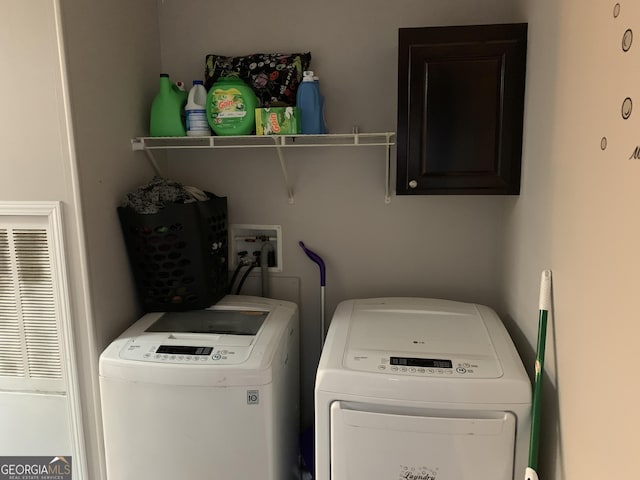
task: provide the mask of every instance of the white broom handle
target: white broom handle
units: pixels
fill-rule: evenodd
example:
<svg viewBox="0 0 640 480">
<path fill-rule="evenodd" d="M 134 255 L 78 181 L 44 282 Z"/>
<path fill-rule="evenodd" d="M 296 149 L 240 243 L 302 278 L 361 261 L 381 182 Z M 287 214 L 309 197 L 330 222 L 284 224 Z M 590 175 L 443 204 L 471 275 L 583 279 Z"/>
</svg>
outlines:
<svg viewBox="0 0 640 480">
<path fill-rule="evenodd" d="M 540 295 L 539 300 L 539 309 L 544 310 L 548 312 L 551 310 L 551 270 L 544 270 L 541 275 Z"/>
</svg>

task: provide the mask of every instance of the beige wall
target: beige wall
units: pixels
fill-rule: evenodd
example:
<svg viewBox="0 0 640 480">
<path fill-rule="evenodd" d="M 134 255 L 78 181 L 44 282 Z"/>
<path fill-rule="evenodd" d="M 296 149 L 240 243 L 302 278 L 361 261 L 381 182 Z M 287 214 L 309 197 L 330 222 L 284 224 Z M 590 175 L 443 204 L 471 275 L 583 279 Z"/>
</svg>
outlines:
<svg viewBox="0 0 640 480">
<path fill-rule="evenodd" d="M 275 158 L 268 155 L 198 154 L 171 161 L 171 174 L 229 196 L 232 221 L 282 224 L 285 238 L 285 273 L 302 278 L 303 350 L 306 354 L 307 388 L 316 352 L 313 348 L 317 271 L 296 249 L 299 238 L 318 249 L 328 263 L 328 312 L 343 298 L 392 294 L 430 295 L 479 301 L 499 308 L 530 370 L 536 338 L 539 278 L 542 268 L 553 268 L 556 314 L 549 331 L 543 426 L 541 474 L 547 478 L 596 478 L 603 472 L 613 478 L 631 471 L 638 417 L 631 404 L 636 389 L 618 369 L 631 363 L 638 326 L 631 299 L 637 286 L 638 255 L 634 251 L 639 231 L 634 208 L 639 196 L 635 181 L 640 164 L 628 158 L 637 143 L 637 114 L 624 123 L 619 116 L 622 93 L 634 97 L 638 69 L 637 44 L 626 57 L 618 52 L 622 34 L 639 8 L 625 1 L 618 21 L 611 16 L 615 2 L 521 1 L 509 5 L 480 2 L 445 3 L 403 2 L 402 6 L 363 2 L 310 4 L 289 1 L 273 14 L 259 7 L 260 15 L 245 14 L 246 4 L 226 5 L 220 10 L 208 2 L 164 2 L 160 9 L 163 68 L 184 81 L 200 77 L 205 53 L 243 54 L 258 50 L 311 50 L 327 101 L 327 115 L 331 131 L 349 131 L 354 123 L 366 131 L 395 130 L 395 62 L 396 30 L 398 26 L 526 21 L 530 22 L 522 194 L 517 198 L 459 197 L 394 197 L 390 206 L 382 204 L 381 152 L 300 152 L 289 158 L 296 189 L 296 205 L 288 206 Z M 604 411 L 609 405 L 622 414 L 617 420 Z M 610 145 L 601 152 L 600 138 L 606 135 Z M 309 402 L 308 389 L 302 399 Z"/>
<path fill-rule="evenodd" d="M 627 478 L 634 475 L 640 415 L 636 406 L 639 389 L 633 373 L 640 329 L 636 304 L 640 258 L 637 251 L 640 229 L 638 220 L 640 161 L 628 159 L 640 140 L 640 116 L 636 110 L 626 122 L 620 116 L 622 100 L 629 95 L 637 106 L 640 95 L 638 76 L 640 69 L 639 44 L 635 43 L 626 55 L 621 50 L 622 35 L 627 28 L 633 28 L 637 38 L 640 7 L 632 2 L 621 2 L 620 17 L 613 19 L 614 2 L 561 1 L 524 2 L 530 30 L 522 194 L 507 208 L 507 249 L 504 288 L 507 313 L 516 321 L 530 345 L 535 345 L 539 278 L 542 268 L 553 269 L 555 315 L 548 338 L 546 390 L 543 417 L 541 478 L 564 479 Z M 605 151 L 599 146 L 604 135 L 609 142 Z M 531 359 L 533 346 L 526 354 Z"/>
<path fill-rule="evenodd" d="M 27 2 L 7 1 L 2 6 L 0 37 L 0 63 L 3 67 L 3 73 L 0 77 L 0 91 L 2 95 L 3 113 L 0 117 L 0 142 L 2 146 L 2 174 L 0 178 L 0 197 L 4 200 L 31 200 L 58 199 L 72 202 L 72 182 L 69 165 L 69 146 L 66 142 L 65 115 L 55 17 L 54 1 Z M 34 32 L 23 28 L 25 23 L 30 21 Z M 21 48 L 8 48 L 15 43 Z"/>
<path fill-rule="evenodd" d="M 327 265 L 327 314 L 330 318 L 338 302 L 351 298 L 383 296 L 432 296 L 480 302 L 495 306 L 499 299 L 505 197 L 421 196 L 393 197 L 390 205 L 384 203 L 384 149 L 319 149 L 285 151 L 295 191 L 295 204 L 289 206 L 275 151 L 179 153 L 169 162 L 169 174 L 177 179 L 228 197 L 230 222 L 282 225 L 284 244 L 284 268 L 281 275 L 301 277 L 302 363 L 303 424 L 312 423 L 312 391 L 319 351 L 319 269 L 303 253 L 296 243 L 301 240 L 323 257 Z M 203 79 L 205 54 L 239 55 L 260 52 L 312 51 L 312 68 L 319 74 L 326 105 L 327 124 L 332 133 L 350 132 L 356 124 L 362 132 L 396 131 L 397 39 L 399 27 L 453 24 L 516 22 L 509 1 L 478 2 L 474 1 L 443 2 L 362 0 L 309 2 L 288 0 L 269 7 L 260 1 L 226 2 L 165 0 L 159 4 L 162 68 L 175 79 L 190 84 L 192 79 Z"/>
<path fill-rule="evenodd" d="M 135 294 L 117 215 L 116 208 L 126 193 L 149 180 L 154 174 L 143 153 L 131 151 L 130 138 L 148 132 L 149 106 L 155 92 L 159 62 L 156 0 L 110 1 L 63 0 L 63 16 L 73 123 L 76 142 L 76 152 L 88 249 L 88 261 L 98 347 L 100 351 L 138 317 Z"/>
<path fill-rule="evenodd" d="M 91 388 L 94 395 L 84 403 L 86 436 L 90 470 L 88 479 L 99 478 L 103 473 L 102 431 L 98 385 L 98 355 L 108 344 L 138 317 L 139 313 L 117 216 L 116 208 L 125 193 L 148 180 L 154 174 L 142 154 L 131 151 L 130 138 L 147 131 L 148 111 L 159 63 L 156 0 L 140 0 L 133 2 L 123 0 L 106 2 L 96 1 L 61 0 L 63 30 L 67 60 L 66 69 L 70 91 L 70 112 L 75 140 L 75 167 L 77 171 L 83 223 L 83 234 L 90 306 L 89 315 L 78 319 L 81 328 L 92 328 L 95 344 L 90 352 L 81 342 L 81 361 L 88 373 L 84 380 L 87 389 Z"/>
<path fill-rule="evenodd" d="M 96 391 L 93 387 L 95 350 L 93 331 L 86 294 L 87 282 L 83 250 L 82 225 L 79 203 L 72 134 L 68 120 L 66 77 L 62 66 L 63 56 L 59 25 L 59 2 L 52 0 L 26 2 L 15 0 L 3 1 L 0 19 L 0 63 L 3 67 L 3 73 L 0 77 L 0 96 L 4 111 L 0 119 L 0 143 L 2 147 L 0 185 L 0 200 L 13 201 L 61 201 L 63 206 L 64 231 L 69 283 L 74 293 L 70 301 L 73 334 L 78 358 L 85 359 L 77 365 L 77 374 L 80 379 L 80 393 L 84 415 L 81 421 L 92 431 L 96 421 L 94 405 Z M 26 400 L 14 404 L 24 410 L 7 413 L 17 418 L 25 414 L 35 415 L 40 410 L 37 401 L 30 403 Z M 75 467 L 78 474 L 86 473 L 83 452 L 74 450 Z M 73 392 L 74 370 L 66 368 L 67 392 Z M 98 438 L 89 436 L 87 442 L 92 452 L 97 453 Z M 42 443 L 64 441 L 64 433 L 60 431 L 60 438 L 43 439 Z M 65 402 L 60 408 L 69 408 L 69 403 Z M 80 446 L 85 439 L 77 438 Z M 48 407 L 45 399 L 41 408 Z M 67 394 L 65 400 L 72 397 L 72 393 Z"/>
<path fill-rule="evenodd" d="M 152 172 L 141 154 L 135 155 L 130 148 L 130 137 L 146 132 L 149 104 L 159 63 L 156 0 L 130 2 L 126 1 L 112 2 L 61 0 L 16 1 L 2 0 L 0 20 L 0 63 L 3 67 L 0 83 L 3 114 L 0 118 L 0 142 L 2 146 L 0 185 L 0 200 L 62 200 L 70 285 L 74 340 L 76 347 L 88 462 L 87 471 L 79 470 L 81 457 L 74 457 L 75 473 L 89 479 L 100 479 L 102 474 L 101 424 L 98 397 L 98 355 L 106 344 L 137 318 L 138 313 L 115 210 L 116 205 L 125 192 L 148 179 Z"/>
</svg>

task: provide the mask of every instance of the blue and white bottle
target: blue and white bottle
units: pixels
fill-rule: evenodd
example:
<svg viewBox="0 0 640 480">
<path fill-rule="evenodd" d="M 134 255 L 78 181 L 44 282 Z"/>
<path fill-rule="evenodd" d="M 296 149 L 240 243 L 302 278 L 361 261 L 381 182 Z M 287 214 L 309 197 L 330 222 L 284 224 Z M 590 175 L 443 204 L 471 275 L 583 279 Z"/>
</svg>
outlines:
<svg viewBox="0 0 640 480">
<path fill-rule="evenodd" d="M 318 82 L 314 80 L 314 71 L 305 71 L 303 74 L 303 80 L 298 88 L 296 102 L 301 114 L 301 134 L 321 134 L 325 133 L 323 117 L 323 99 L 320 93 Z"/>
</svg>

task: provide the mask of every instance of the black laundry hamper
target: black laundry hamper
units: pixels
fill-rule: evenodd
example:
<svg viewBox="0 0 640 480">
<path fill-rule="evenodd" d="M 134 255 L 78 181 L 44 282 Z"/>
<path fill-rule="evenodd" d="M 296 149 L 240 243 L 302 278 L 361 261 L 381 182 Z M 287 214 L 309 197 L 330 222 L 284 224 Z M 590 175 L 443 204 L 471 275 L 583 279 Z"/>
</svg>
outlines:
<svg viewBox="0 0 640 480">
<path fill-rule="evenodd" d="M 118 213 L 140 302 L 145 312 L 162 311 L 179 311 L 205 308 L 214 304 L 227 293 L 228 273 L 227 259 L 228 249 L 228 236 L 227 199 L 205 191 L 209 200 L 186 203 L 170 203 L 156 214 L 140 214 L 128 207 L 118 207 Z"/>
</svg>

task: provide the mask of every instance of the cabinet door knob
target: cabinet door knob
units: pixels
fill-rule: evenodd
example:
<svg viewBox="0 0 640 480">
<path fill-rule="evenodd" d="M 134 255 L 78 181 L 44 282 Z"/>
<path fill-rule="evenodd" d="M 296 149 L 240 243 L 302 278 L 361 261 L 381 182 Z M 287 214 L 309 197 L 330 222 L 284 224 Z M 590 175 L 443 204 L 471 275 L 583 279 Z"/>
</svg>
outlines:
<svg viewBox="0 0 640 480">
<path fill-rule="evenodd" d="M 418 185 L 418 182 L 415 180 L 411 180 L 408 185 L 411 189 L 415 189 Z"/>
</svg>

